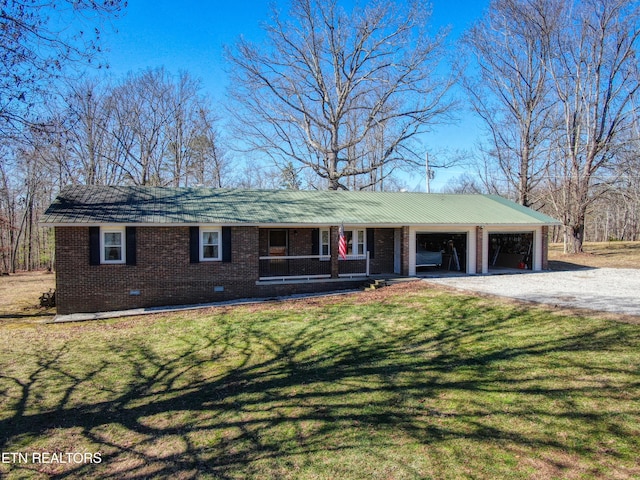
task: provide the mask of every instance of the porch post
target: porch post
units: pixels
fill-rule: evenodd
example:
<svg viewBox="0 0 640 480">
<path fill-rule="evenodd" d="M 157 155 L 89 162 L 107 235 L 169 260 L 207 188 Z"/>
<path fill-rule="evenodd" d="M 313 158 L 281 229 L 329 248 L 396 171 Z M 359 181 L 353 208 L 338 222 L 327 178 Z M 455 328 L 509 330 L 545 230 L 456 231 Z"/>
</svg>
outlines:
<svg viewBox="0 0 640 480">
<path fill-rule="evenodd" d="M 476 226 L 476 247 L 475 245 L 476 252 L 476 274 L 482 274 L 486 273 L 483 269 L 484 255 L 485 257 L 484 246 L 484 237 L 485 233 L 482 226 Z"/>
<path fill-rule="evenodd" d="M 410 257 L 409 246 L 410 228 L 407 226 L 403 226 L 401 230 L 401 275 L 405 276 L 409 276 L 409 269 Z"/>
<path fill-rule="evenodd" d="M 543 226 L 541 233 L 542 246 L 541 251 L 541 266 L 542 270 L 548 270 L 549 268 L 548 254 L 549 242 L 549 226 Z"/>
<path fill-rule="evenodd" d="M 330 247 L 331 261 L 331 278 L 339 278 L 338 252 L 339 234 L 339 228 L 336 226 L 330 226 L 330 241 L 331 249 Z"/>
</svg>

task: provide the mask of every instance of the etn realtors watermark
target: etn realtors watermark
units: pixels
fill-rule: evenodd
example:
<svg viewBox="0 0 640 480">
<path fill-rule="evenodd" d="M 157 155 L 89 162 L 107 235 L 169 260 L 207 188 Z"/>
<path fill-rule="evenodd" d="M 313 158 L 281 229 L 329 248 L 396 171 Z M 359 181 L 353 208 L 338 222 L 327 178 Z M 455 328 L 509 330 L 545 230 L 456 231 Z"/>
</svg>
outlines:
<svg viewBox="0 0 640 480">
<path fill-rule="evenodd" d="M 0 463 L 3 464 L 98 464 L 102 462 L 101 452 L 12 452 L 0 452 Z"/>
</svg>

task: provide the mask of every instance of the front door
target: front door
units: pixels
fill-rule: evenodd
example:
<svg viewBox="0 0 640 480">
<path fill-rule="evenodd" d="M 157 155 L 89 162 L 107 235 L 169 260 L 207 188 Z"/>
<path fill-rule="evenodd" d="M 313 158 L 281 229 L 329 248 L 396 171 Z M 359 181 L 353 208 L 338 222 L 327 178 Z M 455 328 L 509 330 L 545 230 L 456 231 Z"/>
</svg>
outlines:
<svg viewBox="0 0 640 480">
<path fill-rule="evenodd" d="M 288 230 L 269 230 L 269 236 L 268 255 L 271 257 L 285 257 L 288 253 Z M 284 259 L 269 259 L 269 265 L 270 275 L 273 276 L 288 275 L 289 271 L 288 264 L 288 260 Z"/>
<path fill-rule="evenodd" d="M 269 249 L 268 256 L 286 256 L 288 251 L 288 230 L 269 230 Z"/>
</svg>

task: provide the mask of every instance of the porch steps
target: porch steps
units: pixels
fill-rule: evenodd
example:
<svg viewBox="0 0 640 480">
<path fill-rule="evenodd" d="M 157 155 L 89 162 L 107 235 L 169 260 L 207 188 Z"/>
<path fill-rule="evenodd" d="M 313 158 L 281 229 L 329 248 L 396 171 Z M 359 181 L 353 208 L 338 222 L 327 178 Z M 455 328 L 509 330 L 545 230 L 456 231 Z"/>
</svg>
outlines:
<svg viewBox="0 0 640 480">
<path fill-rule="evenodd" d="M 367 290 L 376 290 L 383 287 L 387 286 L 387 281 L 384 279 L 376 279 L 369 282 L 368 283 L 364 288 L 365 292 Z"/>
<path fill-rule="evenodd" d="M 384 278 L 372 279 L 365 285 L 364 290 L 376 290 L 380 288 L 392 285 L 398 283 L 415 280 L 415 278 L 409 277 L 395 277 L 391 278 Z"/>
</svg>

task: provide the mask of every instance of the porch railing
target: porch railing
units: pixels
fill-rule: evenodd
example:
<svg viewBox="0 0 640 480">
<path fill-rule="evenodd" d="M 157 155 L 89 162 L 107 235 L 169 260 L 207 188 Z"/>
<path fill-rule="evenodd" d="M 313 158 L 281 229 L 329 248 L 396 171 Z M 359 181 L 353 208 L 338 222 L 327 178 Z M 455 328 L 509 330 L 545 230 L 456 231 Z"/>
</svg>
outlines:
<svg viewBox="0 0 640 480">
<path fill-rule="evenodd" d="M 259 256 L 259 280 L 297 280 L 331 278 L 331 257 L 324 255 L 306 255 L 302 256 Z M 369 256 L 367 251 L 367 255 L 350 256 L 345 260 L 339 258 L 338 267 L 338 277 L 369 276 Z"/>
<path fill-rule="evenodd" d="M 369 252 L 363 255 L 353 255 L 347 256 L 347 260 L 339 258 L 338 267 L 338 277 L 369 276 Z"/>
<path fill-rule="evenodd" d="M 260 280 L 274 280 L 278 279 L 287 280 L 300 279 L 331 278 L 331 266 L 330 257 L 317 255 L 307 255 L 305 256 L 265 256 L 259 257 L 259 274 Z"/>
</svg>

